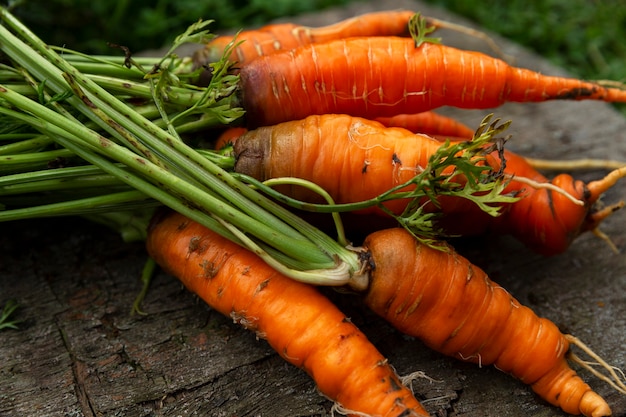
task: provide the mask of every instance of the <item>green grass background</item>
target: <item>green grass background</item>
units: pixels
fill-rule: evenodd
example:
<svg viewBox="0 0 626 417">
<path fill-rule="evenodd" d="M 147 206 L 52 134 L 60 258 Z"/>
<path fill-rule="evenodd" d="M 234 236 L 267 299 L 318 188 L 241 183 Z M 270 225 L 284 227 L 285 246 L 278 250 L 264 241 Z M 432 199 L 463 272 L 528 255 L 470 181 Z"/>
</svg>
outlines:
<svg viewBox="0 0 626 417">
<path fill-rule="evenodd" d="M 359 0 L 162 0 L 129 0 L 107 1 L 81 0 L 12 0 L 7 4 L 15 6 L 15 13 L 49 43 L 92 53 L 109 53 L 106 41 L 121 44 L 136 50 L 158 48 L 168 44 L 174 36 L 180 33 L 191 23 L 201 17 L 215 19 L 212 29 L 235 28 L 261 24 L 273 19 L 345 4 Z M 485 28 L 498 33 L 528 47 L 581 78 L 626 81 L 626 3 L 622 0 L 511 0 L 504 2 L 497 0 L 425 0 L 475 21 Z"/>
</svg>

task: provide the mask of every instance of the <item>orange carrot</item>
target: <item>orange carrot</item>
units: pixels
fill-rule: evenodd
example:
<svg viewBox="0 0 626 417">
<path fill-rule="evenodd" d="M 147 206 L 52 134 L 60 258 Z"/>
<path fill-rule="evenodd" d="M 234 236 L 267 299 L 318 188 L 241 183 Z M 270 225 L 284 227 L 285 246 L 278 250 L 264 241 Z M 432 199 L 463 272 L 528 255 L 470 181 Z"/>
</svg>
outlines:
<svg viewBox="0 0 626 417">
<path fill-rule="evenodd" d="M 603 178 L 586 184 L 568 174 L 559 174 L 550 180 L 536 170 L 520 155 L 505 151 L 504 156 L 506 163 L 505 173 L 511 175 L 513 179 L 504 191 L 516 193 L 520 200 L 507 206 L 498 217 L 488 216 L 475 206 L 466 204 L 462 209 L 458 206 L 446 211 L 446 204 L 442 203 L 443 210 L 446 214 L 441 218 L 439 225 L 452 234 L 470 235 L 492 231 L 511 234 L 538 253 L 549 256 L 564 252 L 575 238 L 585 231 L 595 231 L 603 220 L 625 204 L 621 202 L 600 208 L 596 204 L 602 194 L 614 185 L 618 180 L 626 175 L 626 167 L 618 168 Z M 560 192 L 550 188 L 535 188 L 517 181 L 516 177 L 527 178 L 541 185 L 548 184 L 555 186 Z M 499 166 L 501 162 L 499 154 L 493 153 L 490 158 L 492 166 Z M 577 204 L 568 196 L 584 203 L 583 205 Z"/>
<path fill-rule="evenodd" d="M 374 416 L 429 416 L 409 390 L 403 386 L 387 361 L 357 328 L 330 301 L 311 286 L 286 278 L 275 271 L 254 254 L 177 213 L 170 213 L 154 220 L 147 239 L 148 251 L 158 264 L 182 281 L 187 288 L 195 293 L 213 308 L 265 339 L 286 361 L 305 370 L 314 380 L 322 393 L 346 409 Z"/>
<path fill-rule="evenodd" d="M 413 114 L 402 114 L 389 117 L 379 117 L 374 120 L 388 127 L 401 127 L 415 133 L 425 134 L 444 141 L 448 137 L 455 140 L 470 139 L 474 136 L 474 130 L 461 122 L 453 118 L 441 115 L 432 111 L 425 112 Z M 218 138 L 215 143 L 215 149 L 220 149 L 228 144 L 232 144 L 240 136 L 248 130 L 243 127 L 229 127 Z"/>
<path fill-rule="evenodd" d="M 235 144 L 236 171 L 263 181 L 270 178 L 295 177 L 310 180 L 325 189 L 337 203 L 353 203 L 373 198 L 390 189 L 409 180 L 427 165 L 429 157 L 442 145 L 437 140 L 425 135 L 414 134 L 402 128 L 386 128 L 378 122 L 344 115 L 321 115 L 253 130 L 241 136 Z M 536 171 L 519 156 L 505 151 L 507 162 L 504 172 L 514 177 L 504 192 L 517 194 L 521 199 L 515 203 L 503 206 L 502 214 L 495 218 L 484 213 L 470 200 L 442 196 L 439 201 L 442 215 L 439 224 L 451 234 L 473 235 L 493 231 L 512 234 L 538 252 L 547 255 L 563 252 L 575 237 L 586 230 L 594 230 L 605 217 L 622 205 L 618 204 L 598 211 L 595 206 L 597 199 L 620 178 L 626 175 L 626 168 L 620 168 L 603 179 L 586 184 L 562 173 L 550 181 Z M 280 191 L 297 199 L 312 202 L 322 202 L 319 197 L 301 187 L 281 186 Z M 579 205 L 562 194 L 550 189 L 536 189 L 517 181 L 520 176 L 544 184 L 549 182 L 576 199 L 583 201 L 584 205 Z M 384 203 L 387 208 L 399 215 L 406 206 L 406 200 L 394 200 Z M 495 153 L 488 158 L 488 163 L 497 169 L 501 162 Z M 381 212 L 375 208 L 366 212 Z"/>
<path fill-rule="evenodd" d="M 596 393 L 570 368 L 567 358 L 568 347 L 576 339 L 561 333 L 551 321 L 537 316 L 528 308 L 523 306 L 504 289 L 489 279 L 485 273 L 452 250 L 446 252 L 433 249 L 419 243 L 405 230 L 399 228 L 375 232 L 366 239 L 364 247 L 372 263 L 370 286 L 365 298 L 365 304 L 399 330 L 421 340 L 438 352 L 482 365 L 492 364 L 502 371 L 510 373 L 531 387 L 539 396 L 568 413 L 597 417 L 612 415 L 608 404 Z"/>
<path fill-rule="evenodd" d="M 330 25 L 321 27 L 313 27 L 303 26 L 291 23 L 280 23 L 267 25 L 257 29 L 243 31 L 236 35 L 228 36 L 220 36 L 214 39 L 196 53 L 194 60 L 199 63 L 214 62 L 219 60 L 223 52 L 232 41 L 244 41 L 232 50 L 230 59 L 242 66 L 259 57 L 269 55 L 281 51 L 291 50 L 299 46 L 357 36 L 400 36 L 409 34 L 408 23 L 410 18 L 415 15 L 415 12 L 406 10 L 395 10 L 391 11 L 374 12 L 352 17 Z M 426 18 L 429 25 L 433 26 L 433 21 Z"/>
<path fill-rule="evenodd" d="M 258 128 L 239 137 L 235 144 L 235 171 L 262 180 L 280 177 L 294 177 L 310 180 L 329 192 L 337 204 L 355 202 L 373 198 L 390 189 L 411 179 L 426 166 L 431 155 L 441 146 L 441 142 L 426 135 L 416 135 L 402 128 L 387 128 L 375 121 L 344 115 L 323 115 L 308 117 L 299 121 L 287 122 L 272 126 Z M 300 200 L 322 203 L 322 198 L 302 187 L 285 185 L 277 188 L 283 193 Z M 387 208 L 396 213 L 401 213 L 407 202 L 402 200 L 394 200 L 384 203 Z M 379 211 L 374 208 L 363 212 Z"/>
<path fill-rule="evenodd" d="M 401 127 L 411 131 L 411 132 L 444 137 L 450 137 L 467 139 L 471 139 L 474 134 L 474 130 L 461 122 L 449 117 L 441 115 L 432 111 L 412 114 L 401 114 L 389 117 L 378 117 L 373 119 L 388 127 Z"/>
<path fill-rule="evenodd" d="M 235 142 L 237 138 L 248 131 L 248 129 L 244 127 L 234 126 L 236 127 L 231 127 L 227 128 L 220 134 L 216 140 L 214 145 L 214 149 L 219 150 L 226 146 Z"/>
<path fill-rule="evenodd" d="M 342 113 L 369 118 L 383 117 L 406 113 L 417 113 L 448 105 L 463 108 L 492 108 L 507 102 L 534 102 L 558 99 L 584 100 L 589 99 L 613 102 L 626 102 L 626 90 L 605 87 L 595 83 L 560 77 L 546 76 L 527 69 L 511 67 L 503 61 L 478 52 L 464 51 L 438 44 L 425 42 L 416 48 L 413 39 L 396 37 L 346 38 L 323 43 L 315 43 L 292 50 L 258 58 L 242 68 L 240 74 L 240 103 L 245 110 L 248 124 L 253 127 L 300 119 L 313 114 Z"/>
</svg>

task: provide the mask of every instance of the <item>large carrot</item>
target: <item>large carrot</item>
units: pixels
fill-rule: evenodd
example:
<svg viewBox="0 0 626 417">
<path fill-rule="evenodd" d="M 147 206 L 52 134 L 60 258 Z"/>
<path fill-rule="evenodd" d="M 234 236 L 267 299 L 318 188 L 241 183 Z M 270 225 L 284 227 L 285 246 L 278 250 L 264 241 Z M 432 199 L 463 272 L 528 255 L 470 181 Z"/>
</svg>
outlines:
<svg viewBox="0 0 626 417">
<path fill-rule="evenodd" d="M 416 12 L 405 10 L 392 10 L 390 11 L 374 12 L 352 17 L 330 25 L 321 27 L 312 27 L 299 25 L 292 23 L 282 23 L 270 24 L 257 29 L 246 30 L 231 36 L 219 36 L 208 43 L 194 55 L 194 60 L 199 63 L 212 62 L 218 61 L 231 42 L 241 42 L 231 52 L 230 59 L 237 62 L 239 66 L 245 65 L 258 57 L 265 56 L 281 51 L 291 50 L 299 46 L 357 36 L 382 36 L 409 35 L 408 22 Z M 430 25 L 435 24 L 436 20 L 426 18 Z"/>
<path fill-rule="evenodd" d="M 511 67 L 503 61 L 474 51 L 465 51 L 442 45 L 426 42 L 417 47 L 412 39 L 396 37 L 370 37 L 366 38 L 351 38 L 307 45 L 293 50 L 258 58 L 240 70 L 240 97 L 249 126 L 270 125 L 285 121 L 300 119 L 313 114 L 342 113 L 369 118 L 427 111 L 446 105 L 464 108 L 492 108 L 507 102 L 534 102 L 558 99 L 584 100 L 589 99 L 613 102 L 626 102 L 626 90 L 605 87 L 595 83 L 560 77 L 546 76 L 527 69 Z"/>
<path fill-rule="evenodd" d="M 195 293 L 213 308 L 265 339 L 286 361 L 305 370 L 315 381 L 320 391 L 345 409 L 373 416 L 429 416 L 406 387 L 402 385 L 390 365 L 357 327 L 326 298 L 311 286 L 286 278 L 275 271 L 254 254 L 179 214 L 173 212 L 153 220 L 147 240 L 148 251 L 158 264 L 181 280 L 188 289 Z"/>
<path fill-rule="evenodd" d="M 235 144 L 236 171 L 262 180 L 280 177 L 295 177 L 310 180 L 325 189 L 337 203 L 351 203 L 373 198 L 398 185 L 406 182 L 426 166 L 430 156 L 441 146 L 440 142 L 430 136 L 415 134 L 401 128 L 386 128 L 378 122 L 344 115 L 321 115 L 253 130 L 240 137 Z M 610 206 L 598 211 L 594 205 L 599 197 L 621 177 L 626 176 L 626 168 L 620 168 L 603 179 L 586 184 L 565 174 L 559 175 L 550 181 L 531 167 L 523 158 L 505 151 L 507 162 L 504 172 L 514 178 L 503 192 L 517 194 L 520 200 L 504 206 L 501 215 L 495 218 L 485 213 L 469 200 L 440 197 L 441 225 L 451 234 L 473 235 L 490 231 L 510 233 L 535 250 L 546 255 L 564 251 L 575 237 L 587 230 L 594 230 L 602 220 L 621 205 Z M 318 197 L 308 190 L 295 186 L 281 186 L 280 191 L 301 200 L 312 202 L 321 202 Z M 551 183 L 563 192 L 542 188 L 534 188 L 515 179 L 521 177 L 543 184 Z M 385 203 L 386 207 L 398 214 L 406 208 L 406 200 L 394 200 Z M 487 159 L 493 167 L 497 169 L 502 165 L 497 152 Z M 570 197 L 583 201 L 584 205 L 579 204 Z"/>
<path fill-rule="evenodd" d="M 436 351 L 464 360 L 484 365 L 492 364 L 502 371 L 510 373 L 531 387 L 539 396 L 570 414 L 582 414 L 595 417 L 611 415 L 611 410 L 604 400 L 585 383 L 568 364 L 567 354 L 570 343 L 579 344 L 572 336 L 562 334 L 552 321 L 537 316 L 528 308 L 522 305 L 504 289 L 489 279 L 485 273 L 452 250 L 445 252 L 420 244 L 406 230 L 398 228 L 372 233 L 363 244 L 371 263 L 371 281 L 364 303 L 402 332 L 420 339 Z"/>
</svg>

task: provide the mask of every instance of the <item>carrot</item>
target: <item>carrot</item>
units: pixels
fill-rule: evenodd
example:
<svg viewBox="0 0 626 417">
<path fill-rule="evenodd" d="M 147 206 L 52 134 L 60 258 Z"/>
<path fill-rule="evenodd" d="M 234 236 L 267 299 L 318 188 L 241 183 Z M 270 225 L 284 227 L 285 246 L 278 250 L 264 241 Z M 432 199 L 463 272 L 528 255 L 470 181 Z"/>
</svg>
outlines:
<svg viewBox="0 0 626 417">
<path fill-rule="evenodd" d="M 159 265 L 182 281 L 189 290 L 195 293 L 213 308 L 265 339 L 286 361 L 305 370 L 315 381 L 320 391 L 345 409 L 374 416 L 425 416 L 429 415 L 399 379 L 385 359 L 358 328 L 325 297 L 311 286 L 284 277 L 267 265 L 256 255 L 177 213 L 173 212 L 155 219 L 150 228 L 147 241 L 148 252 Z"/>
<path fill-rule="evenodd" d="M 311 27 L 288 23 L 270 24 L 257 29 L 247 30 L 231 36 L 220 36 L 212 40 L 203 48 L 197 51 L 194 56 L 194 61 L 198 63 L 217 62 L 220 58 L 231 42 L 244 41 L 233 49 L 229 59 L 237 62 L 240 67 L 259 57 L 270 55 L 277 52 L 294 49 L 299 46 L 357 36 L 384 36 L 409 35 L 408 22 L 415 12 L 407 10 L 392 10 L 364 14 L 346 19 L 330 25 L 321 27 Z M 426 18 L 431 25 L 433 21 Z"/>
<path fill-rule="evenodd" d="M 284 177 L 302 178 L 316 183 L 328 192 L 337 203 L 350 203 L 371 199 L 400 184 L 404 183 L 426 166 L 428 159 L 442 144 L 430 136 L 415 134 L 401 128 L 386 128 L 380 123 L 346 115 L 321 115 L 253 130 L 241 136 L 235 144 L 235 171 L 263 181 L 271 178 Z M 516 194 L 521 200 L 504 206 L 499 217 L 489 216 L 469 200 L 450 197 L 440 197 L 439 202 L 442 215 L 437 224 L 450 234 L 475 235 L 491 231 L 510 233 L 532 249 L 545 255 L 561 253 L 567 249 L 575 237 L 588 230 L 595 230 L 606 217 L 623 205 L 620 203 L 598 210 L 594 203 L 620 178 L 626 176 L 626 167 L 618 168 L 605 178 L 585 184 L 566 174 L 559 175 L 550 181 L 530 166 L 521 156 L 505 150 L 506 166 L 504 173 L 513 177 L 503 192 Z M 280 186 L 280 191 L 297 199 L 312 202 L 321 202 L 320 198 L 304 188 L 295 186 Z M 407 201 L 398 199 L 383 203 L 392 212 L 399 214 L 405 209 Z M 516 179 L 526 178 L 539 184 L 551 184 L 563 192 L 559 193 L 553 189 L 533 188 Z M 498 153 L 494 152 L 487 161 L 497 169 L 501 163 Z M 361 213 L 382 213 L 376 208 L 362 210 Z M 581 206 L 572 199 L 584 202 Z"/>
<path fill-rule="evenodd" d="M 251 176 L 261 181 L 281 177 L 294 177 L 310 180 L 329 192 L 336 203 L 351 203 L 374 198 L 393 187 L 410 180 L 427 164 L 430 157 L 441 146 L 441 142 L 426 135 L 415 135 L 402 128 L 387 128 L 375 121 L 344 115 L 321 115 L 308 117 L 304 119 L 255 129 L 239 137 L 234 146 L 236 172 Z M 307 189 L 296 186 L 280 186 L 280 191 L 299 200 L 322 203 L 321 198 Z M 407 201 L 393 200 L 385 203 L 386 208 L 396 213 L 402 213 Z M 362 212 L 379 212 L 375 207 Z"/>
<path fill-rule="evenodd" d="M 373 119 L 388 127 L 401 127 L 411 131 L 411 132 L 444 137 L 449 137 L 471 139 L 474 134 L 474 130 L 461 122 L 449 117 L 441 115 L 432 111 L 412 114 L 401 114 L 389 117 L 378 117 Z"/>
<path fill-rule="evenodd" d="M 350 203 L 371 199 L 410 179 L 426 166 L 430 156 L 441 146 L 440 142 L 430 136 L 415 134 L 401 128 L 386 128 L 378 122 L 344 115 L 321 115 L 253 130 L 241 136 L 234 146 L 236 160 L 235 171 L 263 181 L 279 177 L 295 177 L 312 181 L 327 191 L 337 203 Z M 503 192 L 514 193 L 521 199 L 517 202 L 503 205 L 500 216 L 494 217 L 485 213 L 469 200 L 450 197 L 439 197 L 441 216 L 437 224 L 450 234 L 476 235 L 490 231 L 511 234 L 539 253 L 550 255 L 565 251 L 575 237 L 588 230 L 595 230 L 604 218 L 620 207 L 621 203 L 598 210 L 595 204 L 601 195 L 620 178 L 626 176 L 626 168 L 619 168 L 605 178 L 586 184 L 565 174 L 558 175 L 550 181 L 531 167 L 521 156 L 505 151 L 506 166 L 503 172 L 513 178 Z M 322 202 L 320 198 L 304 188 L 295 186 L 281 186 L 280 191 L 297 199 L 312 202 Z M 383 203 L 387 208 L 398 215 L 406 208 L 407 200 L 398 199 Z M 497 171 L 501 164 L 499 154 L 495 152 L 486 159 Z M 524 178 L 541 185 L 551 184 L 553 188 L 534 188 L 520 181 Z M 376 207 L 360 213 L 381 213 Z"/>
<path fill-rule="evenodd" d="M 458 139 L 471 139 L 474 134 L 474 130 L 461 122 L 449 117 L 441 115 L 432 111 L 412 114 L 402 114 L 389 117 L 379 117 L 374 120 L 388 127 L 401 127 L 415 133 L 430 135 L 436 138 L 444 140 L 448 137 Z M 233 143 L 240 136 L 248 130 L 244 127 L 237 126 L 225 129 L 217 139 L 214 148 L 219 150 L 228 144 Z"/>
<path fill-rule="evenodd" d="M 467 235 L 494 231 L 511 234 L 535 251 L 544 255 L 553 255 L 564 252 L 575 238 L 585 231 L 597 231 L 600 224 L 604 219 L 623 206 L 623 202 L 603 207 L 596 205 L 600 197 L 620 179 L 626 176 L 626 167 L 616 169 L 603 178 L 586 184 L 568 174 L 558 174 L 550 180 L 536 170 L 520 155 L 505 151 L 504 156 L 506 163 L 505 173 L 511 175 L 513 179 L 505 190 L 516 194 L 520 199 L 516 202 L 507 206 L 498 217 L 490 217 L 474 206 L 466 205 L 464 210 L 456 209 L 456 213 L 448 211 L 439 224 L 450 233 Z M 554 188 L 534 188 L 524 183 L 516 181 L 516 177 L 527 178 L 540 185 L 550 184 L 561 192 L 555 192 Z M 496 166 L 501 163 L 500 156 L 493 153 L 491 165 Z M 572 198 L 584 203 L 578 205 Z"/>
<path fill-rule="evenodd" d="M 376 232 L 367 237 L 363 245 L 366 256 L 371 261 L 370 286 L 364 298 L 365 304 L 399 330 L 422 341 L 437 352 L 482 365 L 492 364 L 503 371 L 511 374 L 530 386 L 541 398 L 571 414 L 582 414 L 595 417 L 612 415 L 608 404 L 584 382 L 568 364 L 567 354 L 570 344 L 580 343 L 571 336 L 562 334 L 552 321 L 537 316 L 528 308 L 523 306 L 504 289 L 489 279 L 483 271 L 452 250 L 445 252 L 420 244 L 404 229 L 397 228 Z"/>
<path fill-rule="evenodd" d="M 605 87 L 598 84 L 569 78 L 546 76 L 527 69 L 511 67 L 503 61 L 478 52 L 466 51 L 427 42 L 416 48 L 413 39 L 396 37 L 369 37 L 365 38 L 351 38 L 308 45 L 292 50 L 258 58 L 242 68 L 240 72 L 240 103 L 245 110 L 248 126 L 253 127 L 300 119 L 313 114 L 342 113 L 369 118 L 383 117 L 406 113 L 417 113 L 434 109 L 444 105 L 475 109 L 496 107 L 506 102 L 535 102 L 558 99 L 584 100 L 589 99 L 613 102 L 626 102 L 626 90 Z"/>
</svg>

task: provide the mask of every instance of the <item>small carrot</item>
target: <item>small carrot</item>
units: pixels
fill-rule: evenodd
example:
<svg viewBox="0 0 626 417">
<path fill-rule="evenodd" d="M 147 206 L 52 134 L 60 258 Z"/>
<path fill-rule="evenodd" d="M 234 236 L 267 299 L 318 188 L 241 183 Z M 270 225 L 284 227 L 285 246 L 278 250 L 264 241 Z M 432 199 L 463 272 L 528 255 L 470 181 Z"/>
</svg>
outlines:
<svg viewBox="0 0 626 417">
<path fill-rule="evenodd" d="M 450 233 L 468 235 L 488 232 L 507 233 L 514 236 L 536 252 L 549 256 L 564 252 L 575 238 L 585 231 L 597 231 L 601 222 L 625 204 L 621 202 L 602 207 L 595 205 L 600 197 L 620 179 L 626 176 L 626 167 L 617 168 L 603 178 L 587 183 L 574 179 L 570 174 L 559 174 L 550 180 L 536 170 L 522 157 L 512 152 L 504 151 L 506 165 L 505 172 L 513 178 L 504 192 L 515 193 L 520 199 L 516 202 L 506 206 L 498 217 L 487 216 L 474 206 L 467 205 L 462 209 L 458 207 L 447 210 L 442 203 L 444 214 L 439 224 Z M 527 178 L 540 185 L 550 184 L 558 189 L 545 187 L 534 188 L 516 180 L 516 177 Z M 498 153 L 490 155 L 490 165 L 499 166 L 502 162 Z M 574 200 L 584 203 L 578 205 Z"/>
<path fill-rule="evenodd" d="M 416 12 L 405 10 L 393 10 L 391 11 L 373 12 L 349 18 L 327 26 L 319 27 L 311 27 L 299 25 L 292 23 L 280 23 L 267 25 L 257 29 L 247 30 L 231 36 L 220 36 L 212 40 L 203 48 L 197 51 L 194 56 L 194 61 L 198 63 L 217 62 L 230 43 L 243 41 L 232 50 L 230 59 L 237 62 L 240 67 L 259 57 L 270 55 L 277 52 L 289 50 L 304 45 L 357 36 L 400 36 L 409 34 L 408 22 Z M 426 19 L 432 25 L 431 20 Z"/>
<path fill-rule="evenodd" d="M 416 48 L 413 39 L 396 37 L 368 37 L 364 38 L 351 38 L 303 46 L 296 49 L 258 58 L 242 68 L 240 72 L 240 104 L 245 109 L 248 126 L 253 127 L 300 119 L 313 114 L 342 113 L 371 119 L 406 113 L 417 113 L 430 110 L 446 105 L 464 108 L 482 109 L 496 107 L 506 102 L 535 102 L 558 99 L 580 100 L 587 99 L 626 103 L 626 90 L 608 87 L 575 79 L 543 75 L 527 69 L 512 67 L 503 61 L 478 52 L 461 50 L 439 44 L 425 42 Z"/>
<path fill-rule="evenodd" d="M 511 374 L 530 386 L 541 398 L 573 415 L 582 414 L 595 417 L 612 415 L 609 405 L 584 382 L 568 364 L 568 347 L 581 343 L 571 336 L 562 334 L 552 321 L 537 316 L 528 308 L 522 305 L 503 288 L 490 280 L 484 272 L 451 249 L 446 252 L 420 244 L 405 229 L 397 228 L 376 232 L 368 236 L 364 243 L 365 256 L 371 261 L 370 286 L 364 300 L 368 307 L 405 334 L 418 338 L 438 352 L 481 365 L 494 364 L 498 369 Z"/>
<path fill-rule="evenodd" d="M 147 241 L 148 252 L 159 265 L 182 281 L 189 290 L 195 293 L 213 308 L 265 339 L 286 361 L 305 370 L 315 381 L 320 391 L 343 408 L 362 415 L 408 417 L 429 415 L 400 380 L 385 359 L 358 328 L 325 297 L 311 286 L 284 277 L 267 265 L 256 255 L 177 213 L 172 212 L 155 218 L 150 228 Z"/>
<path fill-rule="evenodd" d="M 373 119 L 388 127 L 401 127 L 411 131 L 411 132 L 435 136 L 471 139 L 474 134 L 474 130 L 461 122 L 449 117 L 441 115 L 432 111 L 411 114 L 401 114 L 389 117 L 378 117 Z"/>
</svg>

